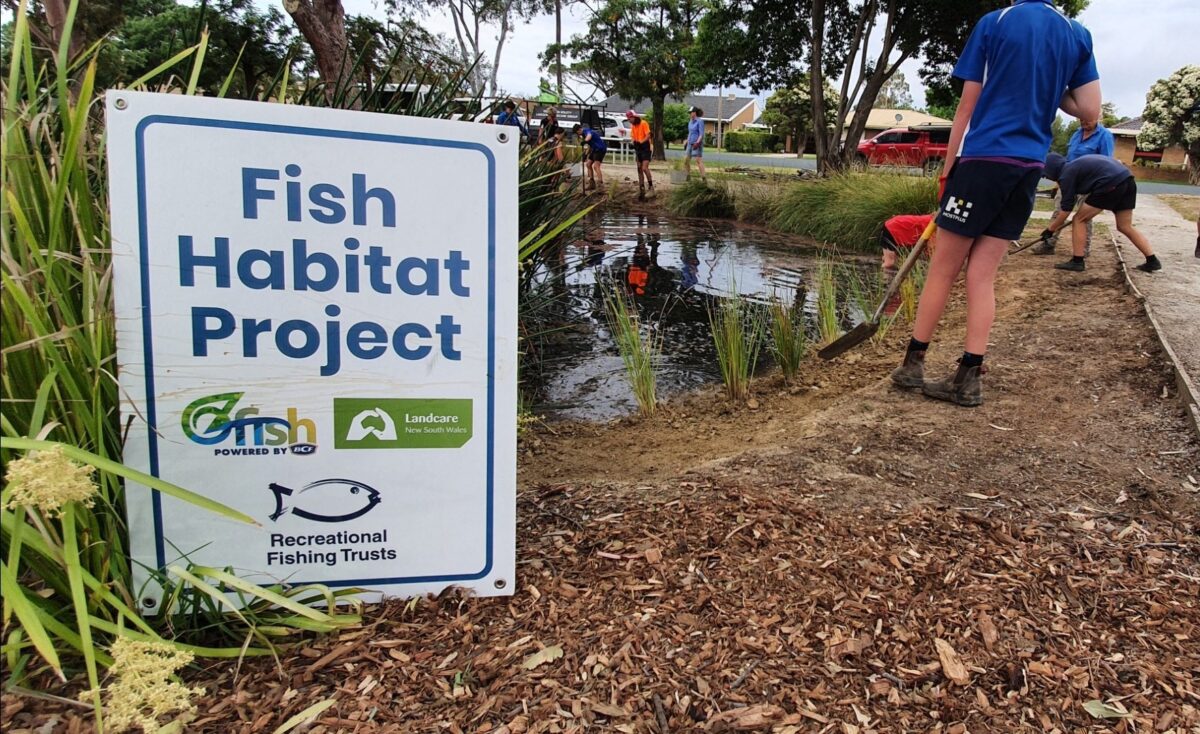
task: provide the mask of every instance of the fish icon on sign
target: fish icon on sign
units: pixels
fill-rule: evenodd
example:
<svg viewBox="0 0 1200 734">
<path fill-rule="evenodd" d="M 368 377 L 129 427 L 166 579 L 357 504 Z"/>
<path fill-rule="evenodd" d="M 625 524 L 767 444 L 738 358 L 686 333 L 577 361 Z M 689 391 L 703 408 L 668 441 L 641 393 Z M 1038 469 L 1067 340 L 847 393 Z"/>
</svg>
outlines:
<svg viewBox="0 0 1200 734">
<path fill-rule="evenodd" d="M 339 478 L 330 478 L 309 483 L 299 489 L 294 489 L 278 483 L 268 484 L 275 500 L 275 511 L 268 516 L 273 521 L 277 521 L 284 515 L 289 513 L 306 520 L 328 523 L 346 522 L 361 517 L 369 512 L 382 502 L 380 492 L 367 484 L 354 480 Z"/>
</svg>

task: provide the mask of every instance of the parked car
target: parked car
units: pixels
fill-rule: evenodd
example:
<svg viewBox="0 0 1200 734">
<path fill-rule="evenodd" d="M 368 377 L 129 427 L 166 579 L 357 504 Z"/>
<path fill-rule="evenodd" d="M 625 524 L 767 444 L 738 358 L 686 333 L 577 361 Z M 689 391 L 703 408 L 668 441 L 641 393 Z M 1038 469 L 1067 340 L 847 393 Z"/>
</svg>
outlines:
<svg viewBox="0 0 1200 734">
<path fill-rule="evenodd" d="M 941 166 L 946 157 L 951 128 L 946 125 L 919 125 L 906 128 L 896 128 L 884 131 L 873 138 L 860 143 L 857 150 L 857 160 L 864 165 L 884 165 L 920 168 L 929 173 L 936 172 Z"/>
</svg>

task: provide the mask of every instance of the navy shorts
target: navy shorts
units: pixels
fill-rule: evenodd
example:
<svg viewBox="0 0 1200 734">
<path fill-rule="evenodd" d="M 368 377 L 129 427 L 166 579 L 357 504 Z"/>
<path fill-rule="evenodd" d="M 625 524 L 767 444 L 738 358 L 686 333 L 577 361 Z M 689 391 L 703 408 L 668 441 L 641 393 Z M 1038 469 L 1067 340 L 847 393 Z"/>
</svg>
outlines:
<svg viewBox="0 0 1200 734">
<path fill-rule="evenodd" d="M 634 143 L 635 158 L 637 162 L 650 161 L 651 159 L 651 145 L 649 141 L 645 141 L 641 143 Z"/>
<path fill-rule="evenodd" d="M 1110 189 L 1102 192 L 1094 192 L 1088 196 L 1085 203 L 1096 208 L 1115 212 L 1133 210 L 1136 206 L 1137 190 L 1135 178 L 1132 175 Z"/>
<path fill-rule="evenodd" d="M 987 236 L 1008 240 L 1018 239 L 1024 230 L 1034 206 L 1034 199 L 1042 172 L 1042 164 L 1022 165 L 1019 161 L 1007 162 L 992 160 L 960 160 L 954 166 L 947 181 L 936 222 L 938 227 L 953 233 L 972 238 Z"/>
<path fill-rule="evenodd" d="M 597 150 L 591 149 L 587 151 L 586 160 L 599 163 L 603 162 L 606 156 L 607 150 Z"/>
</svg>

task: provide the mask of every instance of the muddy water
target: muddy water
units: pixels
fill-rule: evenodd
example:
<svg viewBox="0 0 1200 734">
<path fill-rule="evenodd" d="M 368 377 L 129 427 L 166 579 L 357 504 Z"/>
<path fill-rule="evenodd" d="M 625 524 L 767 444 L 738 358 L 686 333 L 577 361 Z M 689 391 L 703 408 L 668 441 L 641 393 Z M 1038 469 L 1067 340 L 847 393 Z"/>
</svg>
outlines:
<svg viewBox="0 0 1200 734">
<path fill-rule="evenodd" d="M 623 364 L 607 324 L 604 309 L 604 291 L 619 286 L 631 295 L 643 323 L 656 330 L 663 343 L 657 389 L 661 399 L 720 379 L 716 353 L 710 333 L 708 310 L 735 292 L 763 304 L 774 298 L 802 309 L 814 337 L 817 298 L 816 277 L 822 254 L 796 238 L 705 220 L 685 220 L 656 215 L 629 215 L 608 213 L 593 219 L 587 238 L 564 246 L 550 266 L 537 273 L 534 298 L 543 299 L 538 323 L 530 328 L 535 354 L 523 376 L 525 399 L 535 413 L 548 419 L 604 420 L 636 412 L 636 405 L 624 375 Z M 839 261 L 840 278 L 852 267 L 863 277 L 875 277 L 875 261 L 865 257 L 860 261 Z M 859 307 L 844 302 L 839 309 L 844 328 L 849 328 L 863 318 Z M 765 370 L 771 363 L 765 348 L 758 367 Z"/>
</svg>

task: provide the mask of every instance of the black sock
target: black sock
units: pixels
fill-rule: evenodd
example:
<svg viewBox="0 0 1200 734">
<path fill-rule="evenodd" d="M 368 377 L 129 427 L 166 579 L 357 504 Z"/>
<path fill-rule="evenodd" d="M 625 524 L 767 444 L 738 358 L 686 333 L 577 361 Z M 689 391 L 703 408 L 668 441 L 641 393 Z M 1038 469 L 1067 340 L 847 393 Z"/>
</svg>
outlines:
<svg viewBox="0 0 1200 734">
<path fill-rule="evenodd" d="M 964 367 L 976 367 L 981 366 L 984 360 L 984 355 L 964 352 L 961 361 L 961 365 Z"/>
<path fill-rule="evenodd" d="M 1073 256 L 1072 258 L 1072 262 L 1075 263 L 1079 263 L 1081 264 L 1085 262 L 1085 258 L 1082 256 Z"/>
<path fill-rule="evenodd" d="M 919 341 L 914 338 L 911 338 L 905 354 L 917 351 L 927 351 L 930 342 L 923 342 Z"/>
</svg>

